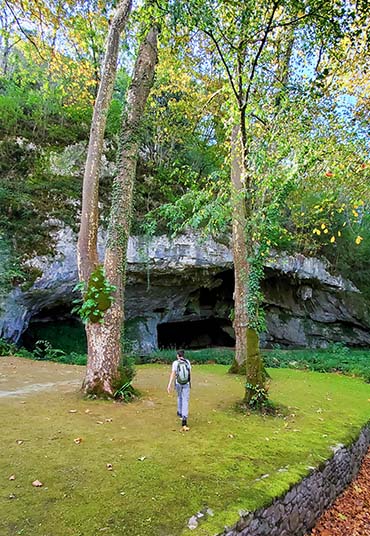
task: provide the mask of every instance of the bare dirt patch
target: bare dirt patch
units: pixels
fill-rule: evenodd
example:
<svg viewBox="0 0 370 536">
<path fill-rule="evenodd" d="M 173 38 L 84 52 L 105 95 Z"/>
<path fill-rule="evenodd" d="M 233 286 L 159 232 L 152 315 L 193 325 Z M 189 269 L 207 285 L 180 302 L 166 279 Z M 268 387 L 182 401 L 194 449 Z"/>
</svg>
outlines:
<svg viewBox="0 0 370 536">
<path fill-rule="evenodd" d="M 75 389 L 82 382 L 83 374 L 83 368 L 74 366 L 60 365 L 56 363 L 50 362 L 35 361 L 13 357 L 0 357 L 0 398 L 11 396 L 22 396 L 44 390 L 59 388 L 69 390 L 69 387 Z"/>
</svg>

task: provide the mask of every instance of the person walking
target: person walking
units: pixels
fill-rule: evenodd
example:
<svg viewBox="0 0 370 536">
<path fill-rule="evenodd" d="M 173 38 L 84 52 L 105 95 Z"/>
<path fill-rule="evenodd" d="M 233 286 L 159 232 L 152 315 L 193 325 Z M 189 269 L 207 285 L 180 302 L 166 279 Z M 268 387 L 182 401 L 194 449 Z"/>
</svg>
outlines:
<svg viewBox="0 0 370 536">
<path fill-rule="evenodd" d="M 175 380 L 175 387 L 177 394 L 177 416 L 182 419 L 182 431 L 189 431 L 188 422 L 188 416 L 191 381 L 191 364 L 185 357 L 184 351 L 178 350 L 176 355 L 176 359 L 172 364 L 172 368 L 167 389 L 168 394 L 170 395 L 173 381 Z"/>
</svg>

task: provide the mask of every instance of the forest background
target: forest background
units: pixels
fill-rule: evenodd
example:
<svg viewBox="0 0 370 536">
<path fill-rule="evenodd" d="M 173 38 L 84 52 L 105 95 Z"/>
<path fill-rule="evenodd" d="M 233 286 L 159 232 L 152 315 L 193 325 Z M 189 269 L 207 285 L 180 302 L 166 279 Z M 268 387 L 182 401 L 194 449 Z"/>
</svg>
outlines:
<svg viewBox="0 0 370 536">
<path fill-rule="evenodd" d="M 248 170 L 255 191 L 247 228 L 255 260 L 256 289 L 248 318 L 254 318 L 253 307 L 261 301 L 258 291 L 262 257 L 272 248 L 329 257 L 334 270 L 350 278 L 369 297 L 368 270 L 369 237 L 368 194 L 368 74 L 366 69 L 368 25 L 365 3 L 321 2 L 251 3 L 239 9 L 232 3 L 191 2 L 182 8 L 180 3 L 147 3 L 135 10 L 119 54 L 119 67 L 106 127 L 105 158 L 113 161 L 120 143 L 120 125 L 138 43 L 150 21 L 161 20 L 162 28 L 156 78 L 141 127 L 141 138 L 134 204 L 133 233 L 178 233 L 190 226 L 223 240 L 230 234 L 232 214 L 239 201 L 229 182 L 233 150 L 231 132 L 235 117 L 231 102 L 236 95 L 243 120 L 241 124 L 243 143 L 248 142 Z M 30 256 L 52 252 L 51 231 L 61 222 L 78 228 L 82 178 L 67 171 L 56 178 L 49 175 L 50 154 L 87 139 L 98 85 L 106 35 L 114 3 L 56 2 L 3 2 L 1 20 L 1 93 L 0 98 L 2 173 L 0 196 L 2 249 L 9 259 L 1 273 L 2 285 L 29 284 L 36 275 L 23 264 Z M 111 185 L 103 176 L 100 189 L 102 226 L 107 224 Z M 251 47 L 249 66 L 244 49 L 246 41 Z M 240 103 L 244 82 L 248 102 Z M 249 74 L 245 81 L 240 75 L 242 64 Z"/>
</svg>

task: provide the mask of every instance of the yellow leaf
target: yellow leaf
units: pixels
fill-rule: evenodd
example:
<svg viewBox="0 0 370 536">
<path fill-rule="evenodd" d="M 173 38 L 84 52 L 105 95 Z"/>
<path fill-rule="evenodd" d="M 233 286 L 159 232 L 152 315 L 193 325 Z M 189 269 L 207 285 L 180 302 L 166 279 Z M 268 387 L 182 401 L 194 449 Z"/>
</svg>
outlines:
<svg viewBox="0 0 370 536">
<path fill-rule="evenodd" d="M 334 243 L 335 242 L 335 238 L 333 235 L 330 240 L 331 243 Z"/>
<path fill-rule="evenodd" d="M 337 235 L 338 233 L 338 237 L 341 237 L 341 231 L 338 231 Z"/>
<path fill-rule="evenodd" d="M 323 222 L 321 225 L 321 229 L 325 229 L 326 227 L 326 226 Z"/>
<path fill-rule="evenodd" d="M 323 234 L 328 234 L 329 231 L 326 227 L 323 232 L 325 233 Z"/>
<path fill-rule="evenodd" d="M 352 210 L 353 215 L 356 217 L 358 217 L 358 212 L 354 210 Z"/>
<path fill-rule="evenodd" d="M 355 241 L 356 244 L 359 245 L 363 239 L 363 236 L 362 238 L 359 234 L 359 237 L 358 235 Z"/>
</svg>

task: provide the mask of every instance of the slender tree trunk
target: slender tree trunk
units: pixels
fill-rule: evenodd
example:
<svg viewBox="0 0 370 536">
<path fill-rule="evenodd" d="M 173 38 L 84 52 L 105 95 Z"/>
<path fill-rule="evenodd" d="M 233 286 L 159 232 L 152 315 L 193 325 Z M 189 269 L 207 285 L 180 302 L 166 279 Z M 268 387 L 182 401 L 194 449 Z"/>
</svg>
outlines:
<svg viewBox="0 0 370 536">
<path fill-rule="evenodd" d="M 107 244 L 104 264 L 106 276 L 109 282 L 116 286 L 115 301 L 104 317 L 104 324 L 88 324 L 89 363 L 84 383 L 84 389 L 86 393 L 95 393 L 109 395 L 113 394 L 112 384 L 117 377 L 121 356 L 121 337 L 124 318 L 124 296 L 128 238 L 130 233 L 133 193 L 140 138 L 140 130 L 145 106 L 154 80 L 155 66 L 157 62 L 157 47 L 158 27 L 152 27 L 146 36 L 140 47 L 132 81 L 128 92 L 127 107 L 122 127 L 121 153 L 118 174 L 114 180 Z"/>
<path fill-rule="evenodd" d="M 118 5 L 108 33 L 105 56 L 103 64 L 101 79 L 95 104 L 92 121 L 83 184 L 81 219 L 80 230 L 77 248 L 77 255 L 80 281 L 87 281 L 98 263 L 97 240 L 99 218 L 98 209 L 99 177 L 103 147 L 105 129 L 108 110 L 111 101 L 114 81 L 116 76 L 117 64 L 120 36 L 127 22 L 131 10 L 132 0 L 123 0 Z"/>
<path fill-rule="evenodd" d="M 232 220 L 232 236 L 234 271 L 234 320 L 233 325 L 235 333 L 235 357 L 229 372 L 246 374 L 246 385 L 244 402 L 249 404 L 257 389 L 263 388 L 265 384 L 265 374 L 262 357 L 259 348 L 259 340 L 257 332 L 248 325 L 250 320 L 248 313 L 247 302 L 249 289 L 248 284 L 251 269 L 248 259 L 252 250 L 251 237 L 247 235 L 247 221 L 251 211 L 250 202 L 247 198 L 246 188 L 251 192 L 251 183 L 247 180 L 245 138 L 239 126 L 235 126 L 232 131 L 231 142 L 231 176 L 233 215 Z"/>
<path fill-rule="evenodd" d="M 240 130 L 239 126 L 234 126 L 231 137 L 231 183 L 233 212 L 232 221 L 232 242 L 234 269 L 234 316 L 233 325 L 235 333 L 235 357 L 230 372 L 238 373 L 245 371 L 245 367 L 247 352 L 247 327 L 248 323 L 247 304 L 249 264 L 248 265 L 245 234 L 246 230 L 246 214 L 244 174 L 244 148 L 242 143 Z"/>
</svg>

